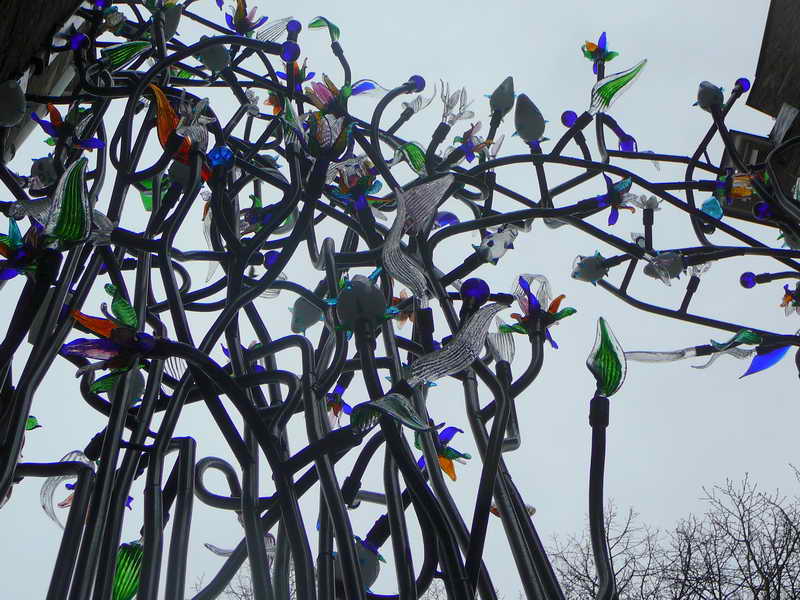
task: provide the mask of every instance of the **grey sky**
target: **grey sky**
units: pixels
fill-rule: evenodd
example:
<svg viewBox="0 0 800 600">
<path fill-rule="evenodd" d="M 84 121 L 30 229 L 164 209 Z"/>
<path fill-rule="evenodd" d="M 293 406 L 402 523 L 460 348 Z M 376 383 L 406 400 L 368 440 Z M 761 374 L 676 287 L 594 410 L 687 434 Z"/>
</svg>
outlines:
<svg viewBox="0 0 800 600">
<path fill-rule="evenodd" d="M 614 73 L 647 58 L 649 63 L 638 81 L 609 111 L 644 150 L 690 155 L 710 124 L 710 115 L 692 106 L 699 81 L 708 79 L 729 91 L 738 76 L 753 78 L 768 2 L 580 2 L 565 0 L 557 3 L 519 2 L 296 3 L 292 14 L 305 25 L 320 13 L 338 24 L 355 79 L 368 76 L 391 88 L 417 73 L 427 78 L 429 95 L 440 78 L 467 89 L 477 116 L 488 129 L 488 95 L 507 75 L 514 75 L 516 91 L 528 94 L 549 121 L 545 135 L 556 140 L 563 130 L 559 114 L 568 109 L 581 113 L 588 105 L 593 74 L 579 47 L 606 30 L 610 48 L 621 53 L 607 68 Z M 665 365 L 629 364 L 628 381 L 613 399 L 607 457 L 606 493 L 622 506 L 635 506 L 645 522 L 664 528 L 691 511 L 702 511 L 701 487 L 749 473 L 765 488 L 787 488 L 795 483 L 787 464 L 797 460 L 794 443 L 799 412 L 795 389 L 797 375 L 791 356 L 768 372 L 738 381 L 748 364 L 725 357 L 707 370 L 690 369 L 691 360 Z M 518 273 L 543 273 L 579 312 L 552 331 L 561 349 L 547 349 L 542 375 L 516 403 L 523 429 L 523 448 L 505 457 L 526 501 L 538 508 L 534 521 L 542 538 L 582 529 L 587 505 L 589 441 L 588 403 L 594 388 L 584 362 L 594 340 L 596 317 L 605 315 L 625 350 L 666 350 L 726 339 L 729 334 L 654 317 L 621 304 L 602 290 L 569 278 L 574 255 L 614 251 L 567 227 L 552 231 L 537 223 L 496 266 L 486 265 L 476 273 L 498 291 L 508 291 Z M 6 572 L 4 598 L 43 598 L 60 532 L 37 506 L 41 481 L 26 479 L 0 514 L 0 526 L 7 535 L 0 556 Z M 81 401 L 72 367 L 60 359 L 36 396 L 32 410 L 45 427 L 28 434 L 23 454 L 26 461 L 51 461 L 84 444 L 102 425 L 102 419 Z M 743 290 L 737 282 L 740 272 L 771 269 L 768 262 L 752 259 L 716 264 L 704 276 L 692 310 L 697 313 L 787 333 L 797 330 L 797 316 L 786 319 L 778 305 L 781 295 L 779 283 Z M 235 518 L 195 503 L 188 581 L 205 574 L 208 579 L 222 562 L 202 547 L 203 541 L 233 548 L 243 534 Z M 499 519 L 491 519 L 485 559 L 498 589 L 513 598 L 519 586 Z M 229 456 L 203 406 L 188 407 L 176 433 L 198 438 L 198 456 Z M 449 487 L 469 522 L 481 467 L 471 436 L 463 434 L 452 445 L 476 456 L 467 466 L 457 465 L 458 481 Z M 436 420 L 468 429 L 458 383 L 441 382 L 430 392 L 428 408 Z M 696 241 L 683 214 L 666 208 L 656 214 L 656 248 L 692 246 Z M 299 41 L 312 71 L 342 80 L 325 33 L 304 30 Z M 632 291 L 641 298 L 677 307 L 683 294 L 684 277 L 670 287 L 638 275 Z M 275 337 L 288 332 L 288 308 L 295 299 L 286 293 L 258 304 Z M 742 99 L 727 118 L 730 128 L 767 134 L 772 119 L 745 106 Z M 426 145 L 442 111 L 439 99 L 398 133 Z M 446 269 L 462 262 L 478 239 L 461 235 L 437 253 L 437 264 Z M 497 172 L 502 184 L 536 197 L 536 178 L 530 166 Z M 655 170 L 649 162 L 617 163 L 656 180 L 673 181 L 683 178 L 682 169 Z M 141 482 L 136 482 L 134 510 L 128 513 L 123 541 L 137 538 L 142 516 Z M 30 159 L 48 151 L 38 130 L 31 138 L 27 156 L 21 150 L 12 167 L 26 174 Z M 186 223 L 194 229 L 179 237 L 179 247 L 202 247 L 199 201 Z M 303 253 L 286 274 L 308 285 L 319 279 Z M 501 154 L 525 153 L 527 148 L 513 133 L 513 119 L 507 118 L 500 131 L 507 135 Z M 355 534 L 364 535 L 380 511 L 365 506 L 352 514 Z M 613 232 L 625 237 L 642 229 L 640 215 L 623 212 Z M 391 550 L 388 544 L 382 550 L 388 561 L 373 591 L 394 592 Z M 556 200 L 560 205 L 602 193 L 600 182 L 593 181 Z M 123 225 L 135 230 L 145 216 L 132 193 Z M 317 492 L 302 501 L 313 543 Z M 251 3 L 273 19 L 287 16 L 284 3 Z M 352 99 L 350 106 L 356 116 L 370 116 L 375 99 Z M 230 98 L 211 95 L 212 107 L 225 118 L 234 106 Z M 754 226 L 745 229 L 766 243 L 775 244 L 775 231 Z M 223 19 L 212 0 L 191 7 L 213 19 Z M 1 291 L 8 304 L 15 302 L 22 283 L 14 279 Z M 547 169 L 551 186 L 575 174 L 568 169 Z M 366 489 L 381 489 L 381 469 L 377 468 L 363 481 Z M 205 33 L 184 24 L 181 39 L 187 44 Z M 294 450 L 304 445 L 303 423 L 293 423 Z M 86 301 L 85 312 L 97 314 L 102 290 Z M 518 340 L 517 372 L 523 370 L 527 354 Z M 352 405 L 364 399 L 355 385 L 346 398 Z M 198 316 L 196 340 L 206 331 L 207 316 Z M 262 493 L 271 493 L 270 474 L 263 468 Z M 196 286 L 204 282 L 205 268 L 191 270 Z M 400 111 L 399 103 L 386 111 L 386 126 Z M 449 334 L 443 320 L 438 320 L 436 338 Z M 710 156 L 716 163 L 722 150 L 716 141 Z M 454 201 L 443 207 L 467 217 Z M 21 358 L 14 363 L 15 380 L 24 366 Z M 470 123 L 461 121 L 452 132 L 459 135 Z M 399 171 L 402 184 L 411 179 L 410 171 Z M 605 214 L 591 220 L 604 228 Z M 313 340 L 319 336 L 320 326 L 308 331 Z M 322 230 L 339 240 L 336 228 Z M 107 190 L 97 208 L 107 207 Z M 337 471 L 344 478 L 349 460 Z M 289 360 L 280 368 L 300 368 Z M 224 360 L 218 347 L 212 357 Z"/>
</svg>

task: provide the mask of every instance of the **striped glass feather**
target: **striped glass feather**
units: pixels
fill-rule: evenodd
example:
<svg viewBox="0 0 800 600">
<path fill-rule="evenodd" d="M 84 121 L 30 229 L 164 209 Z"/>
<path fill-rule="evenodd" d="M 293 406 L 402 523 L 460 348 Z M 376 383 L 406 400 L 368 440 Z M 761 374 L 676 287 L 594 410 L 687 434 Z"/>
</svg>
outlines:
<svg viewBox="0 0 800 600">
<path fill-rule="evenodd" d="M 600 80 L 593 86 L 591 94 L 591 101 L 589 112 L 593 114 L 607 110 L 611 105 L 623 92 L 629 88 L 642 71 L 648 60 L 644 59 L 636 65 L 628 70 L 613 74 Z"/>
</svg>

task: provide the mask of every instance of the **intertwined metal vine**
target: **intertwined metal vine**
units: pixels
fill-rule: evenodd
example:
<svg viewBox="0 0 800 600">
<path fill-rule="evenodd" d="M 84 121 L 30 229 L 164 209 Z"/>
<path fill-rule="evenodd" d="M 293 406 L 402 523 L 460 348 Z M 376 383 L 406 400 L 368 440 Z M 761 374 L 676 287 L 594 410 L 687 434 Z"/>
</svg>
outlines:
<svg viewBox="0 0 800 600">
<path fill-rule="evenodd" d="M 471 274 L 485 263 L 497 264 L 531 228 L 571 226 L 619 251 L 616 256 L 578 256 L 572 276 L 600 287 L 636 309 L 729 332 L 731 339 L 672 351 L 623 352 L 603 318 L 587 363 L 598 384 L 590 403 L 591 453 L 589 499 L 591 536 L 603 600 L 616 595 L 603 528 L 603 470 L 610 397 L 621 388 L 628 360 L 662 362 L 697 356 L 751 358 L 747 375 L 769 367 L 800 343 L 800 338 L 695 314 L 689 309 L 708 264 L 736 256 L 769 256 L 785 271 L 742 275 L 743 287 L 799 276 L 800 212 L 785 165 L 798 139 L 781 141 L 756 165 L 738 155 L 724 117 L 750 84 L 740 78 L 726 100 L 718 86 L 702 82 L 697 104 L 710 115 L 709 131 L 689 157 L 643 152 L 607 111 L 644 69 L 646 60 L 608 76 L 605 64 L 616 57 L 604 35 L 582 47 L 596 75 L 587 112 L 562 114 L 563 133 L 544 147 L 545 120 L 533 102 L 507 78 L 489 98 L 489 132 L 481 138 L 479 122 L 458 128 L 475 115 L 464 90 L 442 85 L 431 95 L 419 74 L 388 89 L 371 80 L 353 81 L 337 26 L 321 16 L 304 26 L 294 19 L 260 19 L 238 0 L 220 26 L 192 12 L 193 0 L 91 1 L 78 11 L 79 22 L 55 36 L 51 57 L 69 55 L 77 78 L 64 94 L 33 95 L 12 80 L 0 89 L 3 144 L 11 127 L 31 117 L 53 148 L 22 175 L 0 164 L 0 178 L 14 201 L 0 204 L 10 228 L 0 239 L 0 279 L 27 278 L 16 304 L 5 298 L 9 327 L 0 349 L 2 401 L 0 493 L 13 511 L 12 488 L 43 477 L 42 507 L 61 526 L 54 499 L 65 483 L 72 492 L 59 506 L 70 507 L 47 598 L 154 599 L 164 578 L 166 598 L 184 598 L 193 502 L 236 513 L 245 534 L 232 552 L 208 546 L 228 559 L 194 599 L 215 598 L 248 557 L 255 599 L 287 599 L 290 564 L 299 598 L 386 598 L 368 591 L 381 569 L 380 547 L 391 543 L 398 598 L 418 598 L 438 576 L 452 598 L 496 598 L 490 573 L 482 562 L 489 518 L 500 517 L 527 597 L 555 599 L 564 597 L 524 502 L 505 466 L 502 453 L 520 448 L 520 428 L 514 406 L 542 368 L 551 326 L 576 311 L 562 306 L 544 275 L 518 274 L 514 290 L 495 291 Z M 18 462 L 26 432 L 36 428 L 37 389 L 54 361 L 67 359 L 78 369 L 81 397 L 109 421 L 84 449 L 51 464 Z M 459 429 L 429 420 L 426 405 L 431 383 L 446 376 L 459 380 L 482 471 L 471 514 L 460 514 L 442 474 L 455 478 L 453 463 L 470 458 L 449 445 Z M 235 466 L 217 457 L 196 458 L 194 438 L 173 436 L 186 404 L 204 402 L 218 429 L 197 436 L 222 436 L 237 461 Z M 656 248 L 653 242 L 655 212 L 683 211 L 699 242 L 694 248 Z M 326 30 L 342 69 L 338 78 L 314 75 L 300 59 L 302 37 Z M 628 292 L 636 277 L 650 276 L 669 284 L 688 272 L 685 296 L 678 309 L 646 303 Z M 686 165 L 684 182 L 653 182 L 611 163 L 619 158 Z M 436 268 L 436 250 L 443 241 L 480 230 L 481 242 L 449 273 Z M 439 99 L 443 116 L 426 147 L 402 138 L 402 126 Z M 145 478 L 141 540 L 119 544 L 132 482 Z M 643 232 L 630 241 L 587 219 L 602 212 L 613 227 L 622 210 L 640 209 Z M 176 246 L 179 232 L 200 230 L 186 215 L 196 202 L 205 202 L 202 226 L 208 249 Z M 751 238 L 735 226 L 737 218 L 779 228 L 788 250 Z M 304 259 L 303 246 L 322 280 L 311 290 L 288 279 L 283 269 Z M 507 114 L 529 153 L 501 155 L 497 131 Z M 528 164 L 539 185 L 519 191 L 504 185 L 504 168 Z M 223 124 L 202 90 L 220 87 L 237 106 L 231 119 Z M 279 293 L 297 295 L 290 326 L 262 306 Z M 361 490 L 361 478 L 384 446 L 383 491 Z M 359 502 L 384 503 L 387 512 L 360 539 Z M 134 188 L 150 215 L 143 232 L 125 228 Z M 364 93 L 380 97 L 368 120 L 349 113 L 348 99 Z M 222 471 L 231 489 L 228 497 L 210 491 L 203 482 L 208 469 Z M 190 20 L 209 31 L 199 42 L 186 46 L 175 32 Z M 717 134 L 726 146 L 726 165 L 712 165 L 705 149 Z M 298 450 L 285 432 L 292 419 L 305 423 L 308 444 Z M 551 188 L 546 175 L 553 164 L 575 168 L 575 177 Z M 362 379 L 368 395 L 350 407 L 344 397 L 353 380 Z M 319 489 L 319 514 L 302 513 L 298 499 Z M 12 376 L 11 360 L 28 341 L 31 351 L 17 379 Z M 207 282 L 193 282 L 184 262 L 208 263 Z M 451 331 L 440 343 L 434 337 L 434 311 L 439 311 Z M 575 199 L 574 187 L 596 180 L 599 195 Z M 783 303 L 789 312 L 800 305 L 799 289 L 787 285 Z M 513 366 L 515 343 L 530 345 L 530 362 Z M 316 238 L 321 221 L 339 228 L 338 240 Z M 96 307 L 84 301 L 100 285 L 110 302 Z M 520 206 L 514 211 L 497 211 L 492 200 L 502 195 Z M 306 526 L 317 521 L 318 557 L 313 557 Z M 240 338 L 243 319 L 259 339 L 246 348 Z M 333 468 L 347 454 L 358 458 L 344 477 Z M 230 362 L 219 364 L 208 355 L 221 340 Z M 422 540 L 409 540 L 407 518 L 419 522 Z M 196 312 L 214 316 L 206 332 L 194 324 Z M 516 301 L 513 325 L 494 318 Z M 464 221 L 442 206 L 467 208 L 474 218 Z M 259 479 L 274 482 L 274 494 L 259 497 Z M 143 152 L 153 136 L 164 151 L 156 157 Z M 245 425 L 240 429 L 220 399 L 225 396 Z M 726 233 L 734 245 L 712 244 L 713 231 Z M 411 181 L 397 181 L 400 164 L 417 174 Z M 125 105 L 121 120 L 107 119 L 112 104 Z M 165 457 L 175 451 L 179 458 L 165 479 Z M 416 459 L 405 434 L 409 428 L 423 457 Z M 391 124 L 384 114 L 403 102 L 400 117 Z M 414 323 L 408 338 L 395 329 L 404 320 Z M 321 321 L 316 343 L 302 333 Z M 618 137 L 617 151 L 605 144 L 608 131 Z M 172 527 L 169 549 L 163 543 L 166 526 Z M 301 369 L 288 357 L 300 352 Z M 239 207 L 246 194 L 253 206 Z"/>
</svg>

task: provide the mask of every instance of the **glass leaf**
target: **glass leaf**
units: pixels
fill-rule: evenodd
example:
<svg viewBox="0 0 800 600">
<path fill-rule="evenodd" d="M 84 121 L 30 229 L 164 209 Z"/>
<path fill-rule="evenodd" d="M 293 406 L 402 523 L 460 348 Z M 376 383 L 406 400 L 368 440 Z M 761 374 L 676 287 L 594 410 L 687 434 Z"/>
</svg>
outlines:
<svg viewBox="0 0 800 600">
<path fill-rule="evenodd" d="M 593 348 L 586 362 L 587 367 L 594 376 L 597 383 L 597 393 L 609 398 L 618 391 L 624 381 L 627 367 L 625 355 L 620 345 L 608 326 L 604 318 L 600 317 L 598 321 L 596 340 Z"/>
<path fill-rule="evenodd" d="M 111 309 L 114 316 L 120 323 L 132 328 L 137 329 L 139 325 L 137 315 L 135 310 L 132 306 L 122 295 L 116 287 L 112 284 L 106 284 L 105 290 L 112 298 Z"/>
<path fill-rule="evenodd" d="M 502 328 L 505 327 L 510 327 L 502 321 L 498 316 L 494 322 L 498 328 L 498 332 L 487 334 L 487 343 L 492 356 L 496 362 L 504 361 L 512 363 L 515 353 L 515 345 L 513 333 Z"/>
<path fill-rule="evenodd" d="M 591 93 L 591 100 L 589 111 L 591 114 L 606 111 L 617 98 L 625 91 L 629 88 L 642 71 L 647 62 L 646 58 L 633 67 L 627 70 L 607 76 L 596 83 L 593 87 Z"/>
<path fill-rule="evenodd" d="M 133 542 L 120 545 L 117 555 L 117 561 L 112 590 L 112 600 L 132 600 L 136 594 L 138 590 L 141 569 L 144 552 L 142 544 L 138 542 Z"/>
<path fill-rule="evenodd" d="M 40 491 L 40 503 L 43 509 L 50 519 L 62 529 L 64 529 L 64 525 L 58 517 L 55 511 L 54 502 L 54 495 L 56 491 L 65 482 L 75 480 L 77 476 L 71 475 L 62 475 L 46 478 Z M 62 457 L 59 462 L 80 462 L 95 467 L 92 462 L 81 450 L 74 450 Z"/>
<path fill-rule="evenodd" d="M 405 213 L 404 232 L 413 235 L 425 232 L 430 227 L 438 207 L 447 191 L 455 180 L 451 174 L 429 182 L 422 184 L 398 193 L 402 194 L 405 207 Z"/>
<path fill-rule="evenodd" d="M 274 42 L 284 34 L 287 33 L 286 26 L 294 17 L 287 17 L 285 18 L 279 19 L 272 21 L 267 25 L 258 30 L 256 36 L 257 40 L 263 42 L 265 41 Z"/>
<path fill-rule="evenodd" d="M 484 345 L 490 324 L 495 315 L 508 307 L 504 304 L 494 303 L 484 306 L 469 317 L 465 324 L 458 330 L 449 343 L 445 344 L 442 349 L 423 355 L 411 364 L 411 377 L 408 382 L 412 387 L 418 383 L 432 381 L 458 372 L 470 366 L 479 356 L 480 352 Z"/>
<path fill-rule="evenodd" d="M 331 39 L 331 43 L 338 41 L 340 34 L 340 28 L 323 16 L 318 16 L 309 23 L 308 27 L 311 29 L 327 28 Z"/>
<path fill-rule="evenodd" d="M 378 423 L 381 414 L 387 415 L 404 425 L 416 431 L 426 431 L 431 428 L 420 417 L 408 398 L 398 393 L 391 393 L 378 399 L 359 404 L 352 408 L 351 417 L 351 423 L 358 432 L 364 433 L 373 427 Z"/>
<path fill-rule="evenodd" d="M 44 227 L 44 234 L 65 243 L 84 241 L 87 238 L 91 228 L 91 207 L 85 186 L 85 173 L 88 162 L 87 158 L 80 158 L 67 168 L 56 187 Z"/>
<path fill-rule="evenodd" d="M 131 41 L 104 48 L 100 51 L 101 56 L 103 60 L 109 67 L 112 72 L 120 69 L 126 66 L 152 47 L 150 42 L 146 41 Z"/>
</svg>

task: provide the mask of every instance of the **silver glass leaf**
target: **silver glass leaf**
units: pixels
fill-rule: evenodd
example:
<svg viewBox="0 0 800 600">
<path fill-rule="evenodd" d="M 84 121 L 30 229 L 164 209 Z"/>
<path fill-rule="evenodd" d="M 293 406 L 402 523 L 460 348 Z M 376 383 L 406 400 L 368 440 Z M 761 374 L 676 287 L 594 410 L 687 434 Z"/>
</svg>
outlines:
<svg viewBox="0 0 800 600">
<path fill-rule="evenodd" d="M 286 26 L 294 17 L 288 17 L 271 21 L 266 25 L 258 30 L 256 34 L 257 40 L 262 42 L 266 41 L 270 42 L 274 42 L 284 34 L 286 33 Z"/>
<path fill-rule="evenodd" d="M 43 509 L 50 519 L 62 529 L 65 527 L 56 514 L 54 503 L 54 496 L 57 489 L 65 482 L 77 479 L 76 475 L 60 475 L 51 477 L 45 479 L 40 492 L 40 503 Z M 81 450 L 74 450 L 62 457 L 59 462 L 80 462 L 89 465 L 94 469 L 94 464 Z"/>
<path fill-rule="evenodd" d="M 421 94 L 416 96 L 411 102 L 402 102 L 402 106 L 407 110 L 411 110 L 415 114 L 426 108 L 430 105 L 437 94 L 436 86 L 434 86 L 433 94 L 427 98 L 423 97 Z"/>
<path fill-rule="evenodd" d="M 485 342 L 489 326 L 493 318 L 501 311 L 509 307 L 503 304 L 493 303 L 484 306 L 474 313 L 443 348 L 422 356 L 411 364 L 411 378 L 407 381 L 412 387 L 418 383 L 432 381 L 458 372 L 468 367 L 478 358 Z"/>
<path fill-rule="evenodd" d="M 428 230 L 435 216 L 437 208 L 441 204 L 443 197 L 454 181 L 454 176 L 448 175 L 411 188 L 402 192 L 405 205 L 405 219 L 403 231 L 411 236 L 423 233 Z"/>
<path fill-rule="evenodd" d="M 488 333 L 486 339 L 489 350 L 495 362 L 499 362 L 504 361 L 509 363 L 513 362 L 515 351 L 514 333 L 501 331 L 501 327 L 507 325 L 504 321 L 498 317 L 494 320 L 499 331 L 492 333 Z"/>
<path fill-rule="evenodd" d="M 416 298 L 421 308 L 428 308 L 429 283 L 422 267 L 416 260 L 405 253 L 400 246 L 400 241 L 402 237 L 406 218 L 405 192 L 397 190 L 395 194 L 397 199 L 397 210 L 395 220 L 386 237 L 382 249 L 382 266 L 390 276 L 408 288 Z"/>
<path fill-rule="evenodd" d="M 421 418 L 409 400 L 404 395 L 397 393 L 390 393 L 380 398 L 356 405 L 352 410 L 350 417 L 351 424 L 356 431 L 363 434 L 367 432 L 377 424 L 382 414 L 390 417 L 402 424 L 416 431 L 426 431 L 431 429 Z"/>
</svg>

